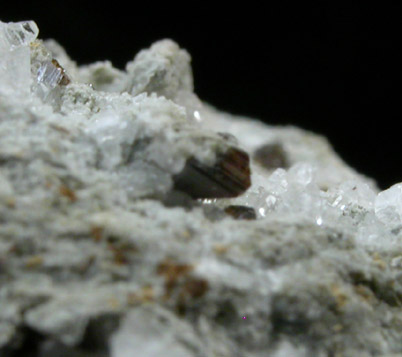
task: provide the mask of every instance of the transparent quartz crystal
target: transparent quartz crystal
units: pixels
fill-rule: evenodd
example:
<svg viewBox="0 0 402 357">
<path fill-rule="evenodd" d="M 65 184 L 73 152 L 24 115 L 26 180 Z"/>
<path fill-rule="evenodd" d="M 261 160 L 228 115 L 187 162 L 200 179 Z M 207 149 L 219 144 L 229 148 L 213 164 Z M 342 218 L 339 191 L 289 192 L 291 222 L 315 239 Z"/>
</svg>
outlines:
<svg viewBox="0 0 402 357">
<path fill-rule="evenodd" d="M 342 225 L 354 230 L 370 212 L 374 215 L 374 201 L 376 196 L 373 190 L 364 182 L 357 180 L 346 181 L 327 191 L 320 190 L 316 177 L 316 168 L 309 163 L 300 162 L 286 170 L 282 168 L 277 169 L 265 180 L 255 176 L 260 186 L 246 193 L 242 202 L 240 199 L 238 203 L 245 204 L 254 208 L 259 218 L 263 218 L 272 214 L 287 215 L 298 215 L 319 225 L 338 225 L 342 220 Z"/>
<path fill-rule="evenodd" d="M 352 205 L 357 205 L 367 210 L 373 209 L 374 205 L 374 201 L 376 196 L 373 190 L 365 183 L 355 180 L 349 180 L 342 183 L 335 189 L 330 192 L 332 196 L 332 200 L 331 204 L 333 208 L 334 207 L 339 208 L 339 210 L 343 211 Z"/>
<path fill-rule="evenodd" d="M 22 46 L 27 46 L 38 37 L 39 30 L 35 22 L 31 21 L 22 21 L 24 22 L 11 23 L 5 24 L 1 24 L 4 26 L 0 26 L 0 31 L 3 30 L 4 39 L 9 45 L 11 50 L 12 49 Z"/>
<path fill-rule="evenodd" d="M 248 203 L 255 207 L 257 213 L 260 218 L 267 216 L 271 213 L 290 214 L 298 214 L 314 221 L 319 225 L 323 224 L 323 219 L 321 213 L 323 209 L 324 199 L 320 194 L 320 190 L 314 181 L 314 170 L 313 166 L 307 163 L 298 163 L 287 170 L 280 168 L 274 171 L 265 183 L 264 187 L 260 187 L 258 193 L 256 192 L 254 196 L 250 193 L 247 198 Z"/>
<path fill-rule="evenodd" d="M 31 81 L 30 68 L 30 43 L 35 40 L 38 34 L 38 29 L 35 23 L 31 21 L 25 21 L 27 22 L 9 23 L 0 22 L 0 92 L 6 95 L 18 96 L 27 98 L 30 90 Z"/>
</svg>

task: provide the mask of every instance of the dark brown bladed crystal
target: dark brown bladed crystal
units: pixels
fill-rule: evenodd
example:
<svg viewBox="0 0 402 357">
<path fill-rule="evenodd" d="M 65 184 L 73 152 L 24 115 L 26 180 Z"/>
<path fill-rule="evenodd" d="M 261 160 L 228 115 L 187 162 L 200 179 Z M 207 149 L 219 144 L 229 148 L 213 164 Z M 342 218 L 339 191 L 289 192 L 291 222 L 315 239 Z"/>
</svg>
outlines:
<svg viewBox="0 0 402 357">
<path fill-rule="evenodd" d="M 255 220 L 256 218 L 256 214 L 254 208 L 246 206 L 238 205 L 231 205 L 226 207 L 224 211 L 229 215 L 236 219 L 241 220 Z"/>
<path fill-rule="evenodd" d="M 215 165 L 210 166 L 200 163 L 196 158 L 190 158 L 187 162 L 182 172 L 174 177 L 174 189 L 182 191 L 194 198 L 224 198 L 235 197 L 241 194 L 249 188 L 251 184 L 249 161 L 249 157 L 247 153 L 237 148 L 231 147 L 224 153 L 218 155 Z"/>
</svg>

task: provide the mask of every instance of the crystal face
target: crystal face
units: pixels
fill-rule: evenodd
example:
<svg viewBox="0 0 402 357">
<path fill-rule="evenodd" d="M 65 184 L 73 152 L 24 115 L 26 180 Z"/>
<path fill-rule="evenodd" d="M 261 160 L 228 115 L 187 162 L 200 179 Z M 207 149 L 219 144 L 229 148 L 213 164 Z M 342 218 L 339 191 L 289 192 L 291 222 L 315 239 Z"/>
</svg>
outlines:
<svg viewBox="0 0 402 357">
<path fill-rule="evenodd" d="M 0 32 L 3 26 L 4 40 L 7 42 L 11 49 L 14 49 L 21 46 L 27 46 L 38 37 L 39 30 L 35 22 L 31 21 L 23 21 L 25 22 L 11 23 L 5 25 L 0 23 Z"/>
<path fill-rule="evenodd" d="M 51 89 L 55 88 L 59 84 L 63 85 L 67 85 L 70 81 L 65 72 L 65 71 L 56 60 L 53 59 L 52 61 L 48 61 L 40 65 L 37 74 L 37 79 L 39 83 L 43 83 Z"/>
</svg>

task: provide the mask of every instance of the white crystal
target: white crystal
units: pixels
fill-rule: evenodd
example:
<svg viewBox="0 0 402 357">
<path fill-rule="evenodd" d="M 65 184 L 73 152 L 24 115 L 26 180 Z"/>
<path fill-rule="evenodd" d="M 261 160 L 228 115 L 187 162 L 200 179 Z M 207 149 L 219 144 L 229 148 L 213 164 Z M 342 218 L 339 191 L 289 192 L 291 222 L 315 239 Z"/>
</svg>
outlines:
<svg viewBox="0 0 402 357">
<path fill-rule="evenodd" d="M 37 38 L 39 31 L 38 27 L 34 21 L 22 21 L 24 22 L 10 23 L 6 24 L 0 22 L 0 37 L 3 37 L 3 41 L 8 43 L 10 49 L 14 49 L 23 46 L 27 46 Z M 1 36 L 1 31 L 3 33 Z"/>
<path fill-rule="evenodd" d="M 7 95 L 12 95 L 27 98 L 30 90 L 31 80 L 30 71 L 30 50 L 29 45 L 36 37 L 38 33 L 38 29 L 36 25 L 32 20 L 27 22 L 11 23 L 6 23 L 0 22 L 0 93 Z"/>
<path fill-rule="evenodd" d="M 393 226 L 398 224 L 402 224 L 402 183 L 394 185 L 388 189 L 383 191 L 378 194 L 375 200 L 375 213 L 379 220 L 385 224 Z"/>
<path fill-rule="evenodd" d="M 54 65 L 51 61 L 48 61 L 42 64 L 41 64 L 37 72 L 37 79 L 39 83 L 43 83 L 48 87 L 52 89 L 56 87 L 60 82 L 63 76 L 63 74 L 62 70 Z"/>
<path fill-rule="evenodd" d="M 285 169 L 280 168 L 276 170 L 275 170 L 269 178 L 268 177 L 267 183 L 267 187 L 268 191 L 272 193 L 272 194 L 279 195 L 283 194 L 287 189 L 288 188 L 287 173 Z"/>
<path fill-rule="evenodd" d="M 304 186 L 306 186 L 312 182 L 313 178 L 314 170 L 311 164 L 307 163 L 297 163 L 297 164 L 291 167 L 288 172 L 288 180 L 297 184 Z"/>
<path fill-rule="evenodd" d="M 137 132 L 131 118 L 126 116 L 121 113 L 117 113 L 112 110 L 107 110 L 97 114 L 92 117 L 93 122 L 86 129 L 86 133 L 96 141 L 101 149 L 101 166 L 110 170 L 120 164 L 123 159 L 122 155 L 122 151 L 125 145 L 128 146 L 136 139 Z"/>
</svg>

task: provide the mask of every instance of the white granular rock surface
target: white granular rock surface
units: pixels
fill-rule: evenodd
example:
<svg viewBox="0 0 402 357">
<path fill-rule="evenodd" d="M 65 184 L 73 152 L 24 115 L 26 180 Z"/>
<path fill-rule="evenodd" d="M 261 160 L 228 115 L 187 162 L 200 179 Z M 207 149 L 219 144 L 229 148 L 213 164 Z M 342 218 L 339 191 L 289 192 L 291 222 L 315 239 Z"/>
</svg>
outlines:
<svg viewBox="0 0 402 357">
<path fill-rule="evenodd" d="M 325 138 L 295 127 L 273 127 L 251 119 L 224 114 L 203 102 L 194 94 L 189 54 L 170 39 L 161 41 L 142 51 L 121 72 L 106 61 L 79 67 L 54 40 L 39 41 L 35 22 L 0 23 L 0 356 L 81 357 L 160 357 L 249 357 L 402 356 L 402 183 L 379 194 L 374 181 L 357 173 L 338 157 Z M 191 182 L 193 171 L 184 170 L 190 162 L 211 168 L 233 146 L 249 154 L 252 185 L 236 198 L 209 197 L 205 200 L 191 198 L 198 184 L 202 186 L 204 175 Z M 175 180 L 183 171 L 192 184 L 183 193 Z M 246 207 L 256 215 L 252 220 L 233 214 Z M 208 171 L 204 179 L 214 183 L 216 173 Z"/>
</svg>

